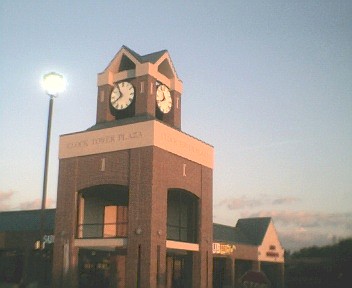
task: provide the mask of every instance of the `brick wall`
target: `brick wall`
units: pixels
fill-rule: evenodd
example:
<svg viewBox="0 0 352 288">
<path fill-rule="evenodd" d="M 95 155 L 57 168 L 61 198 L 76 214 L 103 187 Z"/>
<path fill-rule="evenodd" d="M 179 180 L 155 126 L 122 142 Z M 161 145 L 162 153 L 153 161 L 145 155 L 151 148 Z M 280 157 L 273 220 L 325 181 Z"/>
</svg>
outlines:
<svg viewBox="0 0 352 288">
<path fill-rule="evenodd" d="M 183 189 L 194 193 L 199 199 L 200 218 L 199 236 L 200 252 L 194 254 L 193 265 L 194 287 L 206 287 L 206 282 L 211 283 L 212 252 L 211 248 L 212 240 L 212 169 L 183 158 L 156 147 L 146 147 L 60 160 L 58 195 L 57 201 L 54 261 L 54 287 L 59 287 L 62 280 L 69 285 L 75 285 L 77 278 L 78 249 L 73 246 L 75 236 L 77 216 L 76 194 L 82 189 L 103 184 L 115 184 L 129 186 L 129 228 L 126 264 L 126 287 L 135 287 L 138 269 L 143 287 L 157 287 L 157 279 L 159 279 L 159 286 L 164 288 L 166 268 L 166 235 L 167 191 L 171 188 Z M 70 274 L 63 280 L 61 279 L 64 255 L 62 248 L 65 240 L 70 242 Z M 137 229 L 141 229 L 141 234 L 136 233 Z M 138 258 L 142 264 L 138 267 Z"/>
</svg>

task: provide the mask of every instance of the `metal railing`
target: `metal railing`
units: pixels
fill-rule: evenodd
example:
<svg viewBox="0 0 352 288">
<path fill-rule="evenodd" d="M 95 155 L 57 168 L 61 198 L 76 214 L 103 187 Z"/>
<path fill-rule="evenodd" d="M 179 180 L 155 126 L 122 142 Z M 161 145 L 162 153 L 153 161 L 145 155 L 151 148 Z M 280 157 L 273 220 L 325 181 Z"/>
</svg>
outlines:
<svg viewBox="0 0 352 288">
<path fill-rule="evenodd" d="M 196 229 L 187 227 L 182 227 L 178 225 L 175 225 L 167 224 L 167 239 L 170 240 L 180 241 L 184 242 L 197 243 L 197 233 Z"/>
</svg>

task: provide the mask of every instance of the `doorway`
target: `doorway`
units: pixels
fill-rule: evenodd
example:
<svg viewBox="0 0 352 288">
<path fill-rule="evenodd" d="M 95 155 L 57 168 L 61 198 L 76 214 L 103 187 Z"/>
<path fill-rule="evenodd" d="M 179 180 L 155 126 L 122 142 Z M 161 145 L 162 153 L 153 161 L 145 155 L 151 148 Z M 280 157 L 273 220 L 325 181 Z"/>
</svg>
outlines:
<svg viewBox="0 0 352 288">
<path fill-rule="evenodd" d="M 214 256 L 213 261 L 213 288 L 220 288 L 224 287 L 225 283 L 226 265 L 226 258 L 215 258 Z"/>
<path fill-rule="evenodd" d="M 79 288 L 97 288 L 120 287 L 125 287 L 125 274 L 126 250 L 106 251 L 86 249 L 79 249 L 79 261 L 78 265 L 79 273 Z"/>
<path fill-rule="evenodd" d="M 192 257 L 193 259 L 191 252 L 186 254 L 171 254 L 167 255 L 167 288 L 183 288 L 192 287 L 192 276 L 193 264 Z"/>
</svg>

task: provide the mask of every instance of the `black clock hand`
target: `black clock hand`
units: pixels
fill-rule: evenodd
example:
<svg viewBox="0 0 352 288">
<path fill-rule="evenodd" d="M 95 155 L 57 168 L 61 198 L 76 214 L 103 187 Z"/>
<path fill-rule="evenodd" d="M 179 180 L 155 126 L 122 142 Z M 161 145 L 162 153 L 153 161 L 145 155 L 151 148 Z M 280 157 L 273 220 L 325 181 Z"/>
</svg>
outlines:
<svg viewBox="0 0 352 288">
<path fill-rule="evenodd" d="M 159 99 L 158 102 L 163 102 L 165 100 L 165 96 L 163 91 L 162 93 L 162 97 L 163 95 L 162 99 Z"/>
<path fill-rule="evenodd" d="M 123 95 L 120 89 L 119 85 L 117 85 L 117 88 L 119 92 L 120 97 L 116 100 L 118 100 L 123 97 Z"/>
</svg>

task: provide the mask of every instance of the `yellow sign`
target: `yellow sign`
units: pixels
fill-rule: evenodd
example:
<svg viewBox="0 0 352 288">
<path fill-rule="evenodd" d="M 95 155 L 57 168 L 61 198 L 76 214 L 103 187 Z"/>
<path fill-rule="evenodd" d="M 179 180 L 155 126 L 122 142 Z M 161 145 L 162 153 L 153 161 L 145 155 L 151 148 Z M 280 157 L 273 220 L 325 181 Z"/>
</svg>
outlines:
<svg viewBox="0 0 352 288">
<path fill-rule="evenodd" d="M 236 249 L 235 245 L 224 244 L 220 243 L 213 243 L 212 247 L 213 253 L 214 254 L 227 255 L 231 255 L 234 250 Z"/>
</svg>

